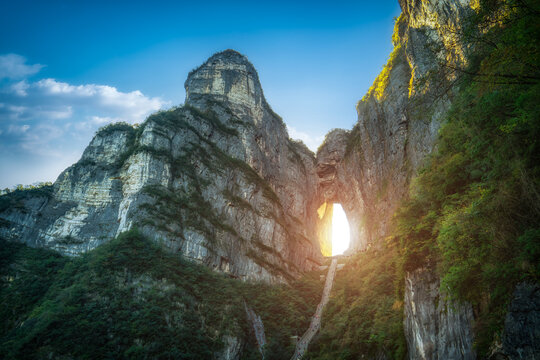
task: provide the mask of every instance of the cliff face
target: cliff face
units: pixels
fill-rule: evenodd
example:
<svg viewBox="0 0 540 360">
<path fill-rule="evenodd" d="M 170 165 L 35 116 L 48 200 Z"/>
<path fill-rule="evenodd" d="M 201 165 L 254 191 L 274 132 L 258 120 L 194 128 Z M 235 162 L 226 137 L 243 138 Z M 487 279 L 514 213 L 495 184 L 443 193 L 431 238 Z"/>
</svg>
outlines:
<svg viewBox="0 0 540 360">
<path fill-rule="evenodd" d="M 347 213 L 351 227 L 351 251 L 364 250 L 370 243 L 376 245 L 391 234 L 391 219 L 399 203 L 407 193 L 410 180 L 433 148 L 442 119 L 450 103 L 454 73 L 439 70 L 441 61 L 452 66 L 466 62 L 465 46 L 459 43 L 454 32 L 462 27 L 461 23 L 471 9 L 468 1 L 437 0 L 425 1 L 400 1 L 403 13 L 396 22 L 393 38 L 394 49 L 385 67 L 376 79 L 366 95 L 357 103 L 358 121 L 351 131 L 334 130 L 329 133 L 317 154 L 317 172 L 319 183 L 319 202 L 340 202 Z"/>
<path fill-rule="evenodd" d="M 365 208 L 360 186 L 361 179 L 357 177 L 356 170 L 343 162 L 345 156 L 347 144 L 350 137 L 350 132 L 340 129 L 334 129 L 326 137 L 323 143 L 319 148 L 317 154 L 317 164 L 316 171 L 318 179 L 318 200 L 324 207 L 331 217 L 331 205 L 334 203 L 340 203 L 346 213 L 350 228 L 350 246 L 346 253 L 352 253 L 366 248 L 367 242 Z M 325 224 L 320 224 L 321 228 Z M 323 238 L 320 242 L 324 243 Z"/>
<path fill-rule="evenodd" d="M 472 330 L 473 314 L 471 306 L 467 304 L 457 304 L 446 301 L 439 292 L 439 280 L 429 269 L 419 269 L 407 275 L 405 282 L 405 298 L 404 305 L 405 311 L 404 326 L 408 349 L 409 359 L 429 359 L 434 360 L 441 359 L 476 359 L 473 347 L 473 334 Z"/>
<path fill-rule="evenodd" d="M 439 280 L 432 270 L 426 269 L 420 269 L 406 275 L 404 304 L 405 312 L 404 323 L 409 359 L 475 359 L 476 355 L 473 347 L 474 337 L 472 326 L 474 320 L 471 306 L 466 303 L 453 303 L 445 299 L 439 292 Z M 488 358 L 492 360 L 517 359 L 534 359 L 540 352 L 540 346 L 537 340 L 540 336 L 540 288 L 537 284 L 521 283 L 516 288 L 509 305 L 500 342 L 492 344 L 491 352 Z"/>
<path fill-rule="evenodd" d="M 439 128 L 452 99 L 452 86 L 455 74 L 440 66 L 442 62 L 450 67 L 467 62 L 465 47 L 454 34 L 463 26 L 462 22 L 471 9 L 468 1 L 437 0 L 425 1 L 400 1 L 402 13 L 396 23 L 393 37 L 394 49 L 386 65 L 368 92 L 357 105 L 358 121 L 351 131 L 335 130 L 329 133 L 317 154 L 317 172 L 319 183 L 319 202 L 340 202 L 347 214 L 351 228 L 351 252 L 365 249 L 371 244 L 381 248 L 385 238 L 392 235 L 392 217 L 401 201 L 408 194 L 410 181 L 428 154 L 433 151 Z M 404 325 L 410 359 L 474 359 L 472 324 L 473 317 L 470 305 L 448 304 L 439 292 L 439 280 L 432 270 L 424 269 L 408 275 L 405 285 L 404 312 Z"/>
<path fill-rule="evenodd" d="M 138 129 L 127 125 L 111 125 L 98 132 L 84 153 L 80 161 L 64 171 L 57 180 L 50 196 L 29 196 L 0 214 L 3 220 L 0 235 L 32 245 L 55 249 L 65 254 L 76 255 L 92 249 L 135 225 L 167 248 L 237 277 L 270 281 L 287 280 L 319 264 L 321 256 L 316 237 L 316 202 L 311 198 L 316 189 L 314 156 L 304 145 L 290 140 L 283 122 L 266 103 L 255 69 L 245 57 L 234 51 L 229 50 L 213 56 L 189 75 L 185 85 L 187 94 L 184 106 L 152 115 Z"/>
<path fill-rule="evenodd" d="M 489 359 L 493 360 L 518 359 L 537 359 L 540 352 L 540 319 L 540 287 L 538 284 L 526 283 L 521 283 L 516 288 L 505 319 L 504 329 L 502 335 L 502 342 L 493 346 L 493 351 Z"/>
<path fill-rule="evenodd" d="M 338 202 L 343 205 L 351 226 L 351 252 L 364 249 L 370 244 L 379 244 L 390 232 L 390 219 L 407 190 L 410 179 L 433 147 L 442 117 L 449 104 L 449 93 L 440 89 L 451 83 L 452 74 L 434 74 L 439 60 L 454 64 L 467 61 L 463 48 L 448 29 L 459 29 L 464 16 L 470 9 L 468 2 L 455 0 L 407 1 L 400 2 L 403 12 L 396 23 L 393 40 L 395 48 L 386 66 L 358 105 L 358 122 L 352 131 L 335 130 L 329 133 L 316 158 L 306 147 L 289 139 L 283 122 L 267 104 L 255 69 L 243 56 L 233 51 L 218 53 L 189 74 L 185 83 L 186 99 L 184 107 L 153 115 L 137 129 L 127 126 L 112 126 L 97 133 L 79 162 L 62 173 L 55 184 L 52 197 L 30 197 L 0 214 L 4 220 L 0 235 L 36 246 L 45 246 L 73 255 L 88 251 L 136 224 L 171 249 L 237 276 L 273 279 L 296 274 L 320 261 L 320 247 L 327 255 L 331 248 L 328 237 L 330 213 L 317 214 L 317 209 L 331 209 L 331 203 Z"/>
<path fill-rule="evenodd" d="M 336 179 L 348 179 L 339 183 L 347 197 L 351 197 L 362 208 L 350 213 L 351 218 L 361 218 L 362 229 L 356 229 L 352 244 L 355 249 L 363 249 L 370 243 L 377 243 L 390 234 L 391 217 L 407 192 L 410 179 L 433 148 L 442 117 L 448 108 L 451 91 L 452 74 L 437 72 L 441 61 L 456 64 L 465 61 L 464 51 L 448 29 L 459 29 L 464 16 L 470 9 L 467 1 L 432 0 L 428 1 L 401 1 L 403 14 L 397 20 L 393 37 L 394 49 L 386 65 L 368 92 L 357 105 L 358 122 L 349 134 L 341 133 L 337 141 L 337 132 L 330 133 L 325 143 L 332 148 L 334 153 L 339 153 L 340 160 L 335 163 Z M 319 162 L 324 160 L 327 150 L 323 147 L 323 154 L 318 155 Z M 340 199 L 346 203 L 351 199 Z"/>
<path fill-rule="evenodd" d="M 365 206 L 367 241 L 377 243 L 392 233 L 391 219 L 401 200 L 407 195 L 411 178 L 418 170 L 426 157 L 433 149 L 442 120 L 451 103 L 454 74 L 445 70 L 441 63 L 453 66 L 466 62 L 464 47 L 453 34 L 461 28 L 463 19 L 471 9 L 468 1 L 437 0 L 425 1 L 399 1 L 403 11 L 396 23 L 393 39 L 394 49 L 387 64 L 366 95 L 357 105 L 359 121 L 351 133 L 346 161 L 349 168 L 356 169 Z M 472 323 L 473 316 L 470 304 L 456 304 L 448 303 L 439 289 L 439 280 L 431 269 L 420 269 L 408 275 L 405 281 L 404 316 L 404 329 L 408 347 L 409 359 L 474 359 Z"/>
</svg>

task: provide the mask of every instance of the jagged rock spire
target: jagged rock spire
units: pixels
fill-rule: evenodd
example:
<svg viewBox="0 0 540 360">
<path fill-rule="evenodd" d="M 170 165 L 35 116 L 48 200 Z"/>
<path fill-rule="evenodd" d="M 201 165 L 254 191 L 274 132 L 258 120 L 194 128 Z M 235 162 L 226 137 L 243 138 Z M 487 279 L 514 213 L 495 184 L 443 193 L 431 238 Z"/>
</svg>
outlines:
<svg viewBox="0 0 540 360">
<path fill-rule="evenodd" d="M 185 103 L 196 106 L 204 98 L 212 97 L 220 101 L 227 101 L 233 104 L 251 107 L 265 103 L 263 92 L 259 80 L 257 72 L 254 67 L 245 56 L 234 50 L 229 49 L 215 54 L 200 66 L 192 71 L 189 75 L 185 83 L 186 95 Z"/>
</svg>

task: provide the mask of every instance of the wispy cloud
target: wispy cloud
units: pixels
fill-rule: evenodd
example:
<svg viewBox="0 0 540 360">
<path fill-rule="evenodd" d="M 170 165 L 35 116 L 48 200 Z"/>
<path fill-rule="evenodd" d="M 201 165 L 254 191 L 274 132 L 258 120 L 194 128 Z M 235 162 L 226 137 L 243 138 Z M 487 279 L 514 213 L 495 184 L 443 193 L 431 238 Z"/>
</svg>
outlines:
<svg viewBox="0 0 540 360">
<path fill-rule="evenodd" d="M 314 152 L 316 152 L 318 147 L 321 145 L 324 139 L 324 134 L 308 134 L 307 132 L 299 131 L 290 125 L 286 125 L 288 130 L 290 138 L 302 140 L 308 148 Z"/>
<path fill-rule="evenodd" d="M 127 92 L 123 92 L 112 86 L 93 84 L 75 85 L 49 78 L 32 81 L 29 77 L 38 73 L 43 65 L 28 65 L 24 57 L 14 54 L 0 55 L 0 80 L 4 79 L 0 84 L 0 169 L 6 166 L 1 163 L 6 157 L 31 156 L 42 158 L 42 163 L 54 163 L 56 169 L 59 162 L 63 163 L 65 168 L 73 162 L 74 152 L 80 154 L 98 128 L 112 122 L 124 121 L 132 124 L 142 122 L 149 114 L 169 104 L 159 97 L 148 97 L 138 90 Z M 0 178 L 0 186 L 13 185 L 13 180 Z M 34 181 L 51 179 L 38 178 L 34 180 L 16 180 L 15 183 L 30 183 Z"/>
<path fill-rule="evenodd" d="M 29 82 L 25 80 L 14 83 L 2 89 L 0 95 L 2 102 L 7 105 L 0 111 L 11 120 L 25 120 L 39 118 L 43 121 L 50 120 L 71 118 L 76 115 L 84 115 L 90 118 L 98 117 L 102 119 L 115 119 L 133 123 L 142 121 L 151 112 L 159 109 L 167 103 L 158 97 L 151 98 L 144 95 L 139 91 L 122 92 L 111 86 L 91 84 L 79 85 L 73 85 L 48 78 L 34 82 Z"/>
<path fill-rule="evenodd" d="M 45 65 L 37 64 L 30 65 L 26 64 L 26 58 L 22 56 L 15 54 L 7 54 L 5 55 L 0 55 L 0 79 L 8 78 L 9 79 L 18 79 L 30 76 L 39 72 Z"/>
</svg>

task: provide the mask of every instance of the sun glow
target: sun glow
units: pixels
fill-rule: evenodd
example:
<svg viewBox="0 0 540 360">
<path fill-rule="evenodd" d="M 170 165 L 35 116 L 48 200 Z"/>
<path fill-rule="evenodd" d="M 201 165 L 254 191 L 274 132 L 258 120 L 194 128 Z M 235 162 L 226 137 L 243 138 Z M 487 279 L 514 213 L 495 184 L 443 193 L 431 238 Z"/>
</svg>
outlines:
<svg viewBox="0 0 540 360">
<path fill-rule="evenodd" d="M 348 249 L 350 241 L 350 233 L 349 224 L 345 212 L 340 204 L 333 204 L 332 231 L 332 256 L 343 254 L 344 251 Z"/>
</svg>

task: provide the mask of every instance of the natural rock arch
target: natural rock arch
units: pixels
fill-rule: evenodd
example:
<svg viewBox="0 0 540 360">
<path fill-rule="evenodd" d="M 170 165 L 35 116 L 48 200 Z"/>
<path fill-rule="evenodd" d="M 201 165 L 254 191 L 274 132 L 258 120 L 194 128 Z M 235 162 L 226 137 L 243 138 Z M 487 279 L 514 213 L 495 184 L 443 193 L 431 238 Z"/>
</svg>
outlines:
<svg viewBox="0 0 540 360">
<path fill-rule="evenodd" d="M 331 224 L 333 204 L 337 203 L 341 204 L 346 214 L 350 228 L 350 244 L 347 253 L 352 253 L 363 250 L 369 245 L 364 204 L 355 175 L 356 168 L 347 168 L 346 150 L 351 132 L 340 129 L 335 129 L 328 133 L 323 143 L 318 149 L 316 158 L 317 188 L 319 227 L 317 232 L 321 249 L 323 255 L 327 255 L 329 248 L 331 256 Z"/>
</svg>

